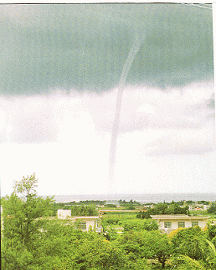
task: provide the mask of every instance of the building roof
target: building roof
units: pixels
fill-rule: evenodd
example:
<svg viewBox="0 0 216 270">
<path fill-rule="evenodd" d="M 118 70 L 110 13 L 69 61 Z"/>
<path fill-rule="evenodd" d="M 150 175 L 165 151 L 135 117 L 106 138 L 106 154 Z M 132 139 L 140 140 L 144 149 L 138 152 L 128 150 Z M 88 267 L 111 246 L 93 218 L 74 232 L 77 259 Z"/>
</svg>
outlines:
<svg viewBox="0 0 216 270">
<path fill-rule="evenodd" d="M 174 220 L 172 219 L 177 220 L 201 220 L 208 219 L 208 217 L 200 216 L 196 216 L 180 215 L 151 215 L 152 219 L 159 220 Z"/>
<path fill-rule="evenodd" d="M 87 220 L 94 220 L 99 219 L 99 216 L 72 216 L 74 217 L 70 217 L 69 219 L 73 219 L 74 220 L 78 219 Z"/>
<path fill-rule="evenodd" d="M 117 209 L 119 210 L 113 209 L 114 210 L 110 209 L 107 209 L 103 210 L 103 209 L 98 211 L 101 213 L 110 212 L 119 212 L 117 213 L 126 212 L 135 212 L 146 211 L 148 210 L 139 210 L 141 209 L 137 210 L 122 210 L 124 209 L 121 210 Z"/>
</svg>

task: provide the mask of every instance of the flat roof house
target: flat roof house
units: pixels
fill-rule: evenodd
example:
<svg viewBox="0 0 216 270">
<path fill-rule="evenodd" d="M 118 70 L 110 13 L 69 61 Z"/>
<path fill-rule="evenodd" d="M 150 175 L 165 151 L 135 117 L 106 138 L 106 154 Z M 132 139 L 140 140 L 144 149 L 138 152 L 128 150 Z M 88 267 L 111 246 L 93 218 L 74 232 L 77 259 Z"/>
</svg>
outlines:
<svg viewBox="0 0 216 270">
<path fill-rule="evenodd" d="M 57 211 L 57 217 L 61 219 L 65 219 L 69 217 L 71 217 L 71 210 L 59 209 Z"/>
<path fill-rule="evenodd" d="M 71 217 L 71 210 L 59 209 L 57 211 L 57 217 L 60 219 L 66 219 L 69 221 L 70 221 L 76 225 L 74 226 L 78 229 L 80 229 L 83 231 L 89 231 L 90 227 L 93 229 L 96 229 L 96 232 L 102 232 L 102 228 L 99 224 L 99 216 L 75 216 Z"/>
<path fill-rule="evenodd" d="M 195 216 L 181 215 L 151 215 L 152 219 L 157 221 L 159 225 L 159 230 L 160 230 L 165 233 L 169 233 L 176 229 L 180 228 L 178 227 L 187 228 L 197 226 L 201 227 L 203 230 L 207 225 L 207 221 L 208 217 Z"/>
<path fill-rule="evenodd" d="M 81 229 L 82 231 L 86 231 L 88 232 L 91 226 L 92 229 L 96 229 L 96 232 L 102 232 L 102 228 L 99 225 L 99 216 L 77 216 L 70 218 L 75 224 L 75 226 L 77 229 Z"/>
</svg>

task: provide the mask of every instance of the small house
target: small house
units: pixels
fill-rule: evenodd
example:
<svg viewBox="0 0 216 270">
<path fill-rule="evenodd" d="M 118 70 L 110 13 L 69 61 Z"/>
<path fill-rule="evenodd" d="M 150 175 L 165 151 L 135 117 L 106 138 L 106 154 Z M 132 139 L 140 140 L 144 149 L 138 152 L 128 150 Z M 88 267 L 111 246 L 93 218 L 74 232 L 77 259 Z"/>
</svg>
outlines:
<svg viewBox="0 0 216 270">
<path fill-rule="evenodd" d="M 198 226 L 202 228 L 200 229 L 204 229 L 207 225 L 207 221 L 208 217 L 195 216 L 181 215 L 151 215 L 152 219 L 157 221 L 159 226 L 159 230 L 160 230 L 165 233 L 169 233 L 176 229 L 180 228 L 178 227 L 185 228 L 193 227 Z"/>
<path fill-rule="evenodd" d="M 60 219 L 66 219 L 69 221 L 68 225 L 70 224 L 74 224 L 75 226 L 75 228 L 80 229 L 83 231 L 89 231 L 90 228 L 95 229 L 96 229 L 96 232 L 102 232 L 102 228 L 99 223 L 100 219 L 99 216 L 75 216 L 71 217 L 71 210 L 58 209 L 57 212 L 57 217 Z"/>
<path fill-rule="evenodd" d="M 210 207 L 210 205 L 203 205 L 203 210 L 208 210 Z"/>
<path fill-rule="evenodd" d="M 76 216 L 69 219 L 72 220 L 75 225 L 75 226 L 77 229 L 81 229 L 82 231 L 86 231 L 88 232 L 90 228 L 94 230 L 95 228 L 96 232 L 102 232 L 102 229 L 100 225 L 99 224 L 99 216 Z"/>
<path fill-rule="evenodd" d="M 59 209 L 57 211 L 57 217 L 60 219 L 65 219 L 69 217 L 71 217 L 71 210 Z"/>
</svg>

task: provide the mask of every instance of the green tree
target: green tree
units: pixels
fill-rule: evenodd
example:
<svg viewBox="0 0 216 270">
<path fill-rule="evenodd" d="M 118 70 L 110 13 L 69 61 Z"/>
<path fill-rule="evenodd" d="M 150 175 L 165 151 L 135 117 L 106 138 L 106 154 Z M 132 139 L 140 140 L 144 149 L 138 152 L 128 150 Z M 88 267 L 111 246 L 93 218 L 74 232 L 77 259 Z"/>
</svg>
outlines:
<svg viewBox="0 0 216 270">
<path fill-rule="evenodd" d="M 140 211 L 137 215 L 136 217 L 142 219 L 147 219 L 151 218 L 151 216 L 149 212 L 150 211 Z"/>
<path fill-rule="evenodd" d="M 158 224 L 155 220 L 149 219 L 142 219 L 144 220 L 136 219 L 127 219 L 129 220 L 124 220 L 119 222 L 120 225 L 123 226 L 124 230 L 127 231 L 138 231 L 145 230 L 149 231 L 154 230 L 158 230 Z"/>
<path fill-rule="evenodd" d="M 171 240 L 173 244 L 176 255 L 177 254 L 185 255 L 195 260 L 204 260 L 204 262 L 209 255 L 211 253 L 209 244 L 208 243 L 204 232 L 202 232 L 200 227 L 196 226 L 197 227 L 192 227 L 183 229 L 178 231 L 176 235 L 173 236 Z"/>
<path fill-rule="evenodd" d="M 76 206 L 66 207 L 64 208 L 67 209 L 71 209 L 71 215 L 74 216 L 94 216 L 98 215 L 98 212 L 95 206 L 96 205 L 84 205 L 78 206 L 74 205 Z"/>
<path fill-rule="evenodd" d="M 188 206 L 182 207 L 180 207 L 177 203 L 173 202 L 169 205 L 169 206 L 167 210 L 166 211 L 167 214 L 187 214 L 189 213 L 188 209 L 189 211 L 189 207 Z"/>
<path fill-rule="evenodd" d="M 165 203 L 159 203 L 155 205 L 154 208 L 150 208 L 149 211 L 150 214 L 153 215 L 158 215 L 167 214 L 168 205 Z"/>
<path fill-rule="evenodd" d="M 172 253 L 172 247 L 168 238 L 167 234 L 163 234 L 158 231 L 151 231 L 146 235 L 144 249 L 143 247 L 144 253 L 146 258 L 157 258 L 163 269 L 165 266 L 166 261 L 170 258 L 170 257 Z"/>
<path fill-rule="evenodd" d="M 216 235 L 212 240 L 212 242 L 216 248 Z"/>
<path fill-rule="evenodd" d="M 7 264 L 6 269 L 26 269 L 21 263 L 26 262 L 26 266 L 32 260 L 31 252 L 39 239 L 41 231 L 47 221 L 44 217 L 47 217 L 50 213 L 50 209 L 53 199 L 48 197 L 46 198 L 38 197 L 36 192 L 37 180 L 34 173 L 33 175 L 27 177 L 23 177 L 21 181 L 17 182 L 14 182 L 14 186 L 12 194 L 3 198 L 2 197 L 3 217 L 3 229 L 2 252 L 2 258 L 3 264 Z M 13 265 L 17 264 L 15 268 L 9 266 Z"/>
<path fill-rule="evenodd" d="M 165 268 L 165 263 L 170 256 L 172 252 L 172 247 L 168 238 L 166 234 L 162 234 L 158 231 L 130 231 L 124 233 L 121 237 L 116 240 L 120 246 L 124 249 L 130 261 L 136 261 L 142 259 L 158 259 L 159 263 L 161 263 L 162 268 Z"/>
<path fill-rule="evenodd" d="M 154 206 L 154 208 L 152 208 L 148 209 L 149 216 L 150 215 L 155 215 L 172 214 L 186 214 L 190 213 L 188 212 L 189 206 L 181 207 L 177 203 L 173 202 L 169 204 L 169 205 L 165 203 L 159 203 Z"/>
<path fill-rule="evenodd" d="M 207 208 L 207 212 L 210 213 L 216 213 L 216 203 L 212 204 L 209 208 L 208 210 Z"/>
<path fill-rule="evenodd" d="M 208 225 L 207 232 L 208 237 L 211 241 L 215 236 L 216 238 L 216 225 Z"/>
<path fill-rule="evenodd" d="M 172 257 L 171 262 L 172 265 L 174 269 L 179 270 L 186 270 L 184 269 L 191 270 L 206 270 L 206 269 L 202 263 L 203 262 L 200 262 L 190 258 L 190 257 L 183 255 L 181 255 L 177 257 Z"/>
<path fill-rule="evenodd" d="M 88 233 L 74 228 L 74 226 L 67 221 L 54 219 L 47 223 L 44 231 L 41 236 L 41 240 L 37 245 L 37 252 L 35 252 L 35 263 L 39 269 L 49 270 L 53 269 L 72 270 L 70 269 L 83 270 L 92 269 L 96 270 L 103 269 L 124 269 L 127 263 L 127 259 L 124 254 L 123 250 L 104 238 L 103 235 L 98 234 L 93 231 L 88 232 Z"/>
</svg>

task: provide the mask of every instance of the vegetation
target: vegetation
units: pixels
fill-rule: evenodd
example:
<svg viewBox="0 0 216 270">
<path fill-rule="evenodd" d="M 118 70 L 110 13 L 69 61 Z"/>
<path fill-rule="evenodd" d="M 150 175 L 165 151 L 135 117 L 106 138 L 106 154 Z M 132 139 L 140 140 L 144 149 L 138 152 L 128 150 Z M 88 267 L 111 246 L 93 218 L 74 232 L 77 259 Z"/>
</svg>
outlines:
<svg viewBox="0 0 216 270">
<path fill-rule="evenodd" d="M 156 221 L 154 220 L 142 220 L 133 219 L 129 220 L 123 220 L 118 223 L 121 225 L 122 225 L 125 231 L 140 231 L 144 230 L 149 231 L 158 230 L 158 225 Z"/>
<path fill-rule="evenodd" d="M 188 206 L 182 207 L 180 207 L 180 205 L 174 202 L 173 202 L 169 204 L 165 203 L 159 203 L 152 208 L 149 207 L 147 211 L 146 212 L 142 211 L 139 212 L 139 214 L 137 214 L 137 218 L 146 219 L 151 218 L 151 215 L 155 215 L 170 214 L 189 214 L 189 208 Z"/>
<path fill-rule="evenodd" d="M 71 210 L 71 215 L 74 216 L 97 216 L 98 214 L 98 212 L 96 208 L 95 204 L 90 205 L 90 204 L 85 205 L 85 204 L 78 204 L 74 202 L 70 203 L 66 203 L 68 204 L 62 203 L 53 203 L 51 207 L 52 211 L 52 216 L 56 216 L 57 214 L 57 210 L 60 209 L 66 209 Z"/>
<path fill-rule="evenodd" d="M 160 263 L 162 264 L 162 269 L 163 267 L 164 269 L 166 260 L 170 257 L 171 253 L 171 245 L 168 238 L 166 234 L 162 234 L 158 231 L 154 231 L 148 232 L 144 230 L 139 230 L 141 231 L 131 231 L 127 232 L 121 237 L 116 240 L 117 245 L 119 246 L 120 245 L 126 253 L 130 261 L 134 261 L 138 259 L 149 258 L 147 259 L 157 258 Z"/>
<path fill-rule="evenodd" d="M 1 201 L 3 208 L 2 241 L 1 249 L 2 259 L 2 269 L 11 270 L 34 270 L 75 269 L 79 270 L 120 269 L 124 270 L 157 269 L 176 269 L 181 270 L 186 269 L 190 270 L 198 269 L 203 270 L 216 269 L 216 225 L 209 224 L 204 232 L 197 226 L 189 228 L 181 228 L 169 234 L 162 234 L 158 229 L 157 223 L 148 216 L 153 212 L 158 214 L 167 213 L 175 214 L 183 204 L 171 203 L 154 204 L 154 212 L 151 208 L 146 212 L 140 212 L 137 216 L 136 212 L 116 213 L 109 212 L 103 215 L 101 222 L 103 229 L 103 233 L 97 233 L 93 230 L 86 232 L 77 229 L 67 220 L 58 220 L 53 213 L 59 208 L 72 210 L 73 215 L 97 215 L 97 205 L 101 205 L 99 201 L 75 202 L 60 204 L 54 202 L 53 198 L 43 198 L 38 196 L 36 191 L 37 185 L 37 180 L 34 174 L 14 183 L 12 195 L 4 197 Z M 134 201 L 129 202 L 119 201 L 120 207 L 125 209 L 132 206 L 136 208 L 140 205 Z"/>
<path fill-rule="evenodd" d="M 213 203 L 207 211 L 208 213 L 212 213 L 216 214 L 216 203 L 214 203 L 214 205 Z"/>
<path fill-rule="evenodd" d="M 5 269 L 25 269 L 25 265 L 28 265 L 28 262 L 32 260 L 32 251 L 39 240 L 42 231 L 48 220 L 43 217 L 48 217 L 51 212 L 51 206 L 53 199 L 48 197 L 45 199 L 38 197 L 36 192 L 37 180 L 34 174 L 26 178 L 24 176 L 20 182 L 15 182 L 13 192 L 10 196 L 3 197 L 1 202 L 3 206 L 3 227 L 2 254 L 2 264 L 5 265 Z"/>
</svg>

